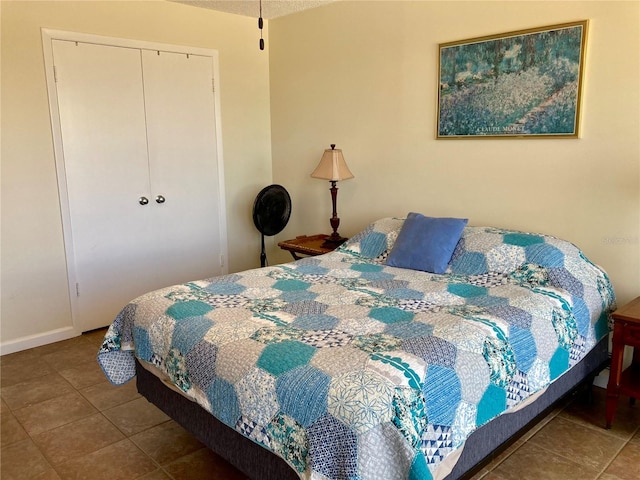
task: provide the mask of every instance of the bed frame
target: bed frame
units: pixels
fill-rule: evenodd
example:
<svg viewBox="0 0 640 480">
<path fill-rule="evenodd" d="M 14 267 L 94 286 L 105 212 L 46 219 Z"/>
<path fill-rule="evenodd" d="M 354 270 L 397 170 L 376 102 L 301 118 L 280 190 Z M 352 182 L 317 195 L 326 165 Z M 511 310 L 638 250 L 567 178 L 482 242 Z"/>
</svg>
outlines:
<svg viewBox="0 0 640 480">
<path fill-rule="evenodd" d="M 136 360 L 137 388 L 140 393 L 212 450 L 252 479 L 261 480 L 292 480 L 300 478 L 285 461 L 219 421 L 197 404 L 164 385 L 160 379 L 145 369 Z M 446 480 L 453 480 L 470 477 L 516 440 L 552 409 L 557 402 L 582 385 L 590 386 L 594 378 L 608 364 L 608 336 L 605 336 L 581 361 L 552 383 L 536 401 L 514 413 L 502 415 L 475 431 L 467 440 L 460 458 Z"/>
</svg>

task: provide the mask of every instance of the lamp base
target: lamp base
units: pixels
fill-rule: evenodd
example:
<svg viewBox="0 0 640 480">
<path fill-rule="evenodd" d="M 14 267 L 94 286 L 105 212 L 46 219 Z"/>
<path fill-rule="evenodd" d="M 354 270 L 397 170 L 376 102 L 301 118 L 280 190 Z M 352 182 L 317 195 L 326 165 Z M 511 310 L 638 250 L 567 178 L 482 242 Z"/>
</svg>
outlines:
<svg viewBox="0 0 640 480">
<path fill-rule="evenodd" d="M 341 237 L 337 232 L 335 232 L 329 236 L 325 239 L 324 244 L 334 248 L 340 245 L 348 240 L 349 239 L 345 237 Z"/>
</svg>

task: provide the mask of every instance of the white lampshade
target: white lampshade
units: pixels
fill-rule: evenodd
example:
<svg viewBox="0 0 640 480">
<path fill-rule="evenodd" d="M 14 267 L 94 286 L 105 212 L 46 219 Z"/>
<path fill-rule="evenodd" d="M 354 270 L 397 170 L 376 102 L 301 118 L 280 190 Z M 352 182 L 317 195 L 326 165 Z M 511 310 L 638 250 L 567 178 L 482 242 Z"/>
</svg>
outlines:
<svg viewBox="0 0 640 480">
<path fill-rule="evenodd" d="M 335 149 L 333 144 L 331 149 L 326 149 L 316 169 L 311 173 L 311 177 L 314 178 L 335 181 L 340 181 L 354 178 L 354 176 L 348 167 L 343 156 L 341 149 Z"/>
</svg>

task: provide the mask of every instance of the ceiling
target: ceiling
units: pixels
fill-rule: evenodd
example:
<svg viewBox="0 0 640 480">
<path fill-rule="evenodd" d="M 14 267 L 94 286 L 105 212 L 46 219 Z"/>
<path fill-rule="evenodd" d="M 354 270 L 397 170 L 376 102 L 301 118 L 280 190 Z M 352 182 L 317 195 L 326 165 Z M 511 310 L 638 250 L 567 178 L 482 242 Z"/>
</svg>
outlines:
<svg viewBox="0 0 640 480">
<path fill-rule="evenodd" d="M 256 18 L 260 16 L 260 0 L 170 0 L 172 1 L 197 7 L 215 10 L 252 17 Z M 262 17 L 265 19 L 271 19 L 298 12 L 304 10 L 317 7 L 334 1 L 336 0 L 262 0 Z"/>
</svg>

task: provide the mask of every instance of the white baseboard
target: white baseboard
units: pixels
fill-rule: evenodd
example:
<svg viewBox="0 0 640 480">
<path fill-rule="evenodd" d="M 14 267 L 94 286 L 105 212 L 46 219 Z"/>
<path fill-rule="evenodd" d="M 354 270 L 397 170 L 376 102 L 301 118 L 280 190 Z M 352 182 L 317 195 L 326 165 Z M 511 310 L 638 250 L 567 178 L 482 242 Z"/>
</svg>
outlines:
<svg viewBox="0 0 640 480">
<path fill-rule="evenodd" d="M 593 382 L 593 385 L 602 388 L 606 389 L 609 377 L 609 369 L 608 367 L 604 369 L 603 369 L 598 376 L 596 376 Z"/>
<path fill-rule="evenodd" d="M 72 338 L 81 335 L 72 327 L 65 327 L 62 328 L 43 333 L 23 337 L 6 342 L 0 343 L 0 355 L 5 355 L 40 346 Z"/>
</svg>

